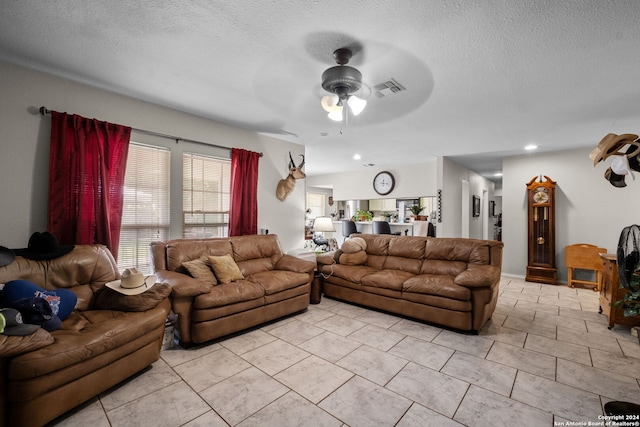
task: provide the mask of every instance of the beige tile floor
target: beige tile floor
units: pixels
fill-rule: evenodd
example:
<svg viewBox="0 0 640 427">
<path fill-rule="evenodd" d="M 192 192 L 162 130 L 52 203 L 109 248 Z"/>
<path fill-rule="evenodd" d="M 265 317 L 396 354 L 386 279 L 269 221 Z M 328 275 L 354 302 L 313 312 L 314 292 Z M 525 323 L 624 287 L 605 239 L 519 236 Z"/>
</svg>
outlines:
<svg viewBox="0 0 640 427">
<path fill-rule="evenodd" d="M 598 294 L 590 290 L 531 283 L 503 276 L 498 306 L 492 319 L 478 335 L 468 335 L 324 298 L 305 312 L 217 342 L 186 350 L 178 347 L 163 351 L 160 360 L 147 370 L 52 423 L 56 426 L 338 426 L 550 426 L 576 422 L 597 422 L 604 404 L 611 400 L 625 400 L 640 403 L 640 347 L 628 328 L 617 326 L 608 331 L 606 318 L 598 313 Z"/>
</svg>

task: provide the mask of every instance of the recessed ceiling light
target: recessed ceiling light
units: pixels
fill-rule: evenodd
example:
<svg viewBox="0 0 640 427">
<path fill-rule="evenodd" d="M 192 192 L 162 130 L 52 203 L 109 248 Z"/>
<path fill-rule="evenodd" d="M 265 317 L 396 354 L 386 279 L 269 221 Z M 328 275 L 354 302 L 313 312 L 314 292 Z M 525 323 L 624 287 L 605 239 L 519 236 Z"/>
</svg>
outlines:
<svg viewBox="0 0 640 427">
<path fill-rule="evenodd" d="M 359 160 L 361 159 L 361 155 L 357 154 L 354 154 L 353 159 L 355 160 Z"/>
<path fill-rule="evenodd" d="M 498 177 L 504 176 L 503 175 L 503 173 L 501 172 L 496 172 L 498 173 L 494 173 L 493 176 Z"/>
<path fill-rule="evenodd" d="M 538 147 L 538 146 L 534 144 L 530 144 L 526 146 L 525 145 L 525 150 L 529 150 L 528 151 L 537 149 Z"/>
</svg>

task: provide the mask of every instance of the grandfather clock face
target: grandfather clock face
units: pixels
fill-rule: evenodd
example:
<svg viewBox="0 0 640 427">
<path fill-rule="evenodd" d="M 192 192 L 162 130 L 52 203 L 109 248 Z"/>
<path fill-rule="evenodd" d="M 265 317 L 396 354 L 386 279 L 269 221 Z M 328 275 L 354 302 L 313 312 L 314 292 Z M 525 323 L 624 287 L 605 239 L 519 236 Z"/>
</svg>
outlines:
<svg viewBox="0 0 640 427">
<path fill-rule="evenodd" d="M 557 284 L 557 270 L 555 264 L 555 191 L 556 183 L 544 175 L 545 181 L 540 177 L 535 177 L 527 184 L 528 202 L 528 258 L 526 280 L 530 281 Z"/>
</svg>

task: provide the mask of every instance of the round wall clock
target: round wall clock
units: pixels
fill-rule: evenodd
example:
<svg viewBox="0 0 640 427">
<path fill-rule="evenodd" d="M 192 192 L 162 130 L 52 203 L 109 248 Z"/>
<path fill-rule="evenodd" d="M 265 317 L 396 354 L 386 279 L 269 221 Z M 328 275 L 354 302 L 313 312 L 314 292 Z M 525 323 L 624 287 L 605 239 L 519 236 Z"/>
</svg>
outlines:
<svg viewBox="0 0 640 427">
<path fill-rule="evenodd" d="M 386 195 L 390 193 L 394 189 L 395 181 L 394 177 L 391 173 L 387 171 L 379 172 L 375 177 L 373 181 L 373 187 L 376 192 L 380 195 Z"/>
</svg>

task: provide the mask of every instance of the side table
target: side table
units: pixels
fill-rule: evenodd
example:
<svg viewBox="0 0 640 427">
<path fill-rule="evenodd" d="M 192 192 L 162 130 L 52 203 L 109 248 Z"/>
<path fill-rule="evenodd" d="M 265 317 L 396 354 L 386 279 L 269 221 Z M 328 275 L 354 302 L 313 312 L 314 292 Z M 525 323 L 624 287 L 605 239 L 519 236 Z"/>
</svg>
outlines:
<svg viewBox="0 0 640 427">
<path fill-rule="evenodd" d="M 599 254 L 603 261 L 604 269 L 603 268 L 602 286 L 600 290 L 600 296 L 599 301 L 600 307 L 599 312 L 606 315 L 609 320 L 608 328 L 611 329 L 616 324 L 628 326 L 636 326 L 640 325 L 640 318 L 636 317 L 625 317 L 623 313 L 623 309 L 619 307 L 611 307 L 611 303 L 623 299 L 628 290 L 620 287 L 618 270 L 617 265 L 617 254 L 605 253 L 607 254 Z"/>
<path fill-rule="evenodd" d="M 311 283 L 310 302 L 312 304 L 318 304 L 321 302 L 322 288 L 322 279 L 319 271 L 316 269 L 314 272 L 314 277 Z M 316 258 L 317 256 L 316 252 L 305 250 L 295 250 L 290 252 L 287 254 L 309 261 L 316 262 Z"/>
<path fill-rule="evenodd" d="M 314 273 L 314 277 L 311 284 L 310 301 L 311 304 L 318 304 L 321 302 L 322 290 L 322 281 L 321 274 L 317 269 Z"/>
</svg>

